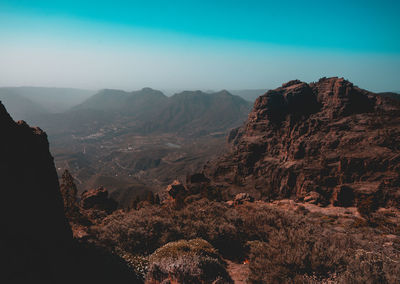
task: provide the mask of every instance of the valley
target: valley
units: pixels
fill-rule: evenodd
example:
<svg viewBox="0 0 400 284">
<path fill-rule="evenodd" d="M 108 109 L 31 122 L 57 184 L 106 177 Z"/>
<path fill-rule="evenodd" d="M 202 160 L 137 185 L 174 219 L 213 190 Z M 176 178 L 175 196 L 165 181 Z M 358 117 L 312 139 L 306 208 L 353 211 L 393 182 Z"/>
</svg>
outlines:
<svg viewBox="0 0 400 284">
<path fill-rule="evenodd" d="M 220 153 L 224 151 L 225 139 L 222 134 L 218 133 L 196 138 L 178 137 L 172 134 L 154 135 L 143 135 L 127 134 L 114 137 L 105 135 L 93 137 L 72 137 L 70 142 L 66 144 L 52 144 L 52 152 L 54 156 L 57 170 L 60 177 L 67 168 L 73 173 L 80 191 L 87 190 L 103 186 L 107 188 L 115 199 L 119 201 L 121 205 L 128 205 L 131 199 L 138 194 L 144 195 L 149 189 L 156 192 L 163 189 L 175 179 L 185 180 L 188 173 L 200 171 L 205 163 Z"/>
<path fill-rule="evenodd" d="M 251 104 L 243 99 L 224 91 L 214 93 L 192 92 L 187 91 L 167 97 L 159 91 L 147 88 L 129 93 L 117 90 L 102 90 L 82 103 L 63 113 L 37 116 L 35 121 L 48 133 L 51 151 L 54 156 L 59 177 L 67 169 L 74 175 L 80 192 L 102 186 L 106 187 L 122 207 L 126 207 L 138 195 L 143 197 L 148 191 L 159 192 L 175 179 L 185 180 L 187 174 L 199 171 L 208 160 L 225 151 L 226 135 L 233 128 L 240 125 L 247 117 Z"/>
</svg>

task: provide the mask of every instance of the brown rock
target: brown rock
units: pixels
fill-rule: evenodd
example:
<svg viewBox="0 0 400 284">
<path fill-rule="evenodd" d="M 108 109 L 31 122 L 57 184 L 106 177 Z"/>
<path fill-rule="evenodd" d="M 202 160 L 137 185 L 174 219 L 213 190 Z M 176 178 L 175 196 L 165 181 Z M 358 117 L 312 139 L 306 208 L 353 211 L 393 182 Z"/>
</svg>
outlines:
<svg viewBox="0 0 400 284">
<path fill-rule="evenodd" d="M 254 198 L 247 193 L 240 193 L 235 196 L 234 201 L 235 205 L 243 204 L 245 202 L 253 202 L 254 200 Z"/>
<path fill-rule="evenodd" d="M 226 154 L 207 164 L 203 173 L 211 180 L 209 184 L 234 195 L 239 192 L 246 192 L 257 198 L 277 199 L 294 197 L 303 198 L 310 192 L 318 192 L 322 203 L 327 204 L 332 201 L 341 206 L 353 205 L 363 198 L 357 191 L 365 191 L 368 186 L 358 186 L 359 183 L 368 184 L 377 184 L 382 194 L 382 205 L 400 206 L 399 196 L 400 180 L 400 103 L 359 88 L 342 78 L 322 78 L 316 83 L 308 84 L 297 80 L 291 81 L 276 89 L 268 92 L 257 99 L 247 121 L 241 128 L 233 130 L 229 136 L 231 150 Z M 351 194 L 343 185 L 354 189 L 354 198 Z M 315 199 L 310 195 L 310 201 Z"/>
<path fill-rule="evenodd" d="M 314 191 L 310 191 L 304 198 L 304 202 L 310 203 L 313 204 L 319 204 L 322 200 L 323 199 L 321 195 L 318 193 Z"/>
</svg>

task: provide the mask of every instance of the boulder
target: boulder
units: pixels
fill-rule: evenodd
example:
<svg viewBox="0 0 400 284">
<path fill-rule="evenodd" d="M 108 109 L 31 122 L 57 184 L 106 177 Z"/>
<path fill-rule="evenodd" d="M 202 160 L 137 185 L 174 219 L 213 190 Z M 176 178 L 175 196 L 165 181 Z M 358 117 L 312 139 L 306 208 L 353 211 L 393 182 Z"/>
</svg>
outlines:
<svg viewBox="0 0 400 284">
<path fill-rule="evenodd" d="M 244 203 L 245 202 L 254 202 L 254 198 L 247 193 L 240 193 L 235 196 L 234 201 L 235 205 L 239 205 Z"/>
<path fill-rule="evenodd" d="M 322 196 L 318 193 L 314 191 L 310 191 L 304 198 L 304 202 L 313 204 L 317 205 L 318 204 L 323 200 Z"/>
</svg>

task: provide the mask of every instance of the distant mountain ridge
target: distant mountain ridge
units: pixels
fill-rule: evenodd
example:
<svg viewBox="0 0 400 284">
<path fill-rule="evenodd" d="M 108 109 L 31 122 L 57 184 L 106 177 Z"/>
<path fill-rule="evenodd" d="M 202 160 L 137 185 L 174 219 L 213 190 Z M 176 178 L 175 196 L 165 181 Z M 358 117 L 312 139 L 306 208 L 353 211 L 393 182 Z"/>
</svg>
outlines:
<svg viewBox="0 0 400 284">
<path fill-rule="evenodd" d="M 11 90 L 6 90 L 0 87 L 0 100 L 7 108 L 12 117 L 17 120 L 24 120 L 28 121 L 33 118 L 40 115 L 47 113 L 47 110 L 43 107 L 30 99 L 22 96 L 18 94 L 15 90 L 9 89 Z"/>
<path fill-rule="evenodd" d="M 250 104 L 240 97 L 232 95 L 228 91 L 224 90 L 219 92 L 209 94 L 201 91 L 185 91 L 170 97 L 159 113 L 155 117 L 150 124 L 150 128 L 154 130 L 169 131 L 177 130 L 193 134 L 201 134 L 201 132 L 224 131 L 243 122 L 250 110 Z"/>
<path fill-rule="evenodd" d="M 81 103 L 86 99 L 93 95 L 97 91 L 80 89 L 70 88 L 41 87 L 0 87 L 0 94 L 7 95 L 11 95 L 20 96 L 26 98 L 30 100 L 41 107 L 45 112 L 52 113 L 60 113 L 66 111 L 72 107 Z"/>
<path fill-rule="evenodd" d="M 155 132 L 180 132 L 195 135 L 200 135 L 217 131 L 225 131 L 242 123 L 246 118 L 251 106 L 249 102 L 238 96 L 234 96 L 227 91 L 222 91 L 210 94 L 199 91 L 186 91 L 167 97 L 160 91 L 149 88 L 144 88 L 137 91 L 130 92 L 108 89 L 102 90 L 65 113 L 47 118 L 39 122 L 45 129 L 49 129 L 50 134 L 53 130 L 67 130 L 77 132 L 93 132 L 113 124 L 115 128 L 125 128 L 132 132 L 150 133 Z"/>
</svg>

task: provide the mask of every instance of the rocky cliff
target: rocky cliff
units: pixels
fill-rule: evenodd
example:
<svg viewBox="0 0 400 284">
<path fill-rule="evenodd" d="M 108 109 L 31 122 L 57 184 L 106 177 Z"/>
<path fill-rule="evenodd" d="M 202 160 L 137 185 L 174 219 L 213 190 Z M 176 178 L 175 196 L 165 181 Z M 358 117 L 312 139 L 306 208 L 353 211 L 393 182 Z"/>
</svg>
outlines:
<svg viewBox="0 0 400 284">
<path fill-rule="evenodd" d="M 58 179 L 49 147 L 46 134 L 40 128 L 31 128 L 24 121 L 14 122 L 0 101 L 0 132 L 2 133 L 0 141 L 0 187 L 1 191 L 0 222 L 1 272 L 0 283 L 34 283 L 37 279 L 41 283 L 59 283 L 60 275 L 65 275 L 68 261 L 67 252 L 72 240 L 71 230 L 64 215 L 63 205 L 59 189 Z"/>
<path fill-rule="evenodd" d="M 295 198 L 322 204 L 332 203 L 339 206 L 347 206 L 354 205 L 365 196 L 374 196 L 382 206 L 397 204 L 400 196 L 400 102 L 363 90 L 343 78 L 321 78 L 318 82 L 308 84 L 297 80 L 289 82 L 274 90 L 269 91 L 257 99 L 246 123 L 241 127 L 232 131 L 228 138 L 231 148 L 229 153 L 206 165 L 204 172 L 212 181 L 213 186 L 221 188 L 232 195 L 244 190 L 260 198 L 266 199 Z"/>
</svg>

